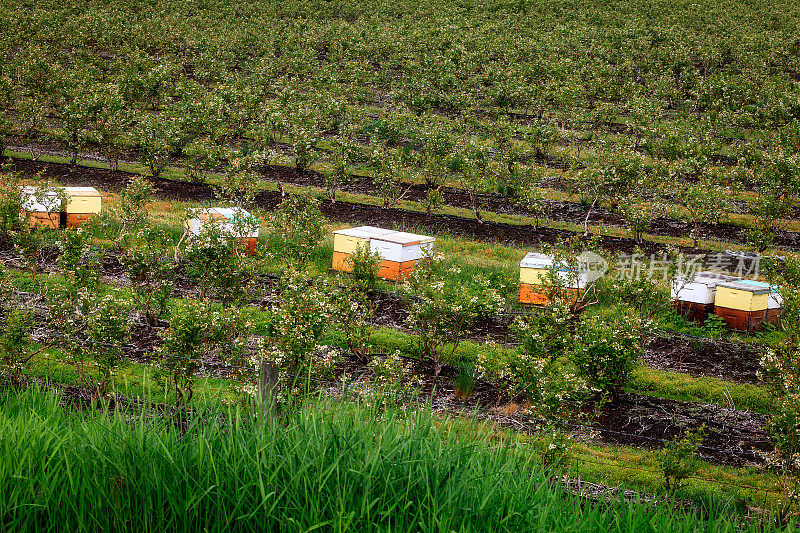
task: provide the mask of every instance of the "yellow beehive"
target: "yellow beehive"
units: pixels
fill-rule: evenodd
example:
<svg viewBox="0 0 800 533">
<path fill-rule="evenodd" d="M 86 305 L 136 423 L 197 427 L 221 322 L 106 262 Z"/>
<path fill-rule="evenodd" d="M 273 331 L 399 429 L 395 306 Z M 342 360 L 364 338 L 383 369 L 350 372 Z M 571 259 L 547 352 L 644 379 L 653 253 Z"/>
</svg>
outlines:
<svg viewBox="0 0 800 533">
<path fill-rule="evenodd" d="M 551 284 L 551 269 L 553 266 L 553 260 L 549 255 L 533 252 L 529 252 L 523 259 L 520 264 L 519 302 L 524 304 L 539 305 L 545 305 L 549 300 L 544 287 Z"/>
<path fill-rule="evenodd" d="M 332 269 L 351 273 L 353 266 L 351 256 L 359 249 L 368 250 L 380 258 L 378 276 L 385 279 L 394 280 L 400 280 L 407 279 L 419 259 L 430 251 L 435 239 L 431 237 L 368 226 L 358 227 L 335 231 L 333 236 L 334 242 L 334 249 L 332 259 Z"/>
<path fill-rule="evenodd" d="M 368 250 L 370 238 L 380 235 L 391 233 L 393 231 L 370 226 L 361 226 L 361 227 L 338 230 L 333 232 L 333 239 L 334 251 L 343 254 L 351 255 L 360 247 Z"/>
<path fill-rule="evenodd" d="M 66 199 L 66 214 L 82 214 L 87 215 L 100 213 L 101 209 L 101 195 L 94 187 L 65 187 L 64 192 Z"/>
<path fill-rule="evenodd" d="M 734 282 L 718 285 L 714 302 L 716 307 L 731 309 L 750 312 L 767 310 L 769 302 L 770 289 L 744 283 L 740 282 Z"/>
</svg>

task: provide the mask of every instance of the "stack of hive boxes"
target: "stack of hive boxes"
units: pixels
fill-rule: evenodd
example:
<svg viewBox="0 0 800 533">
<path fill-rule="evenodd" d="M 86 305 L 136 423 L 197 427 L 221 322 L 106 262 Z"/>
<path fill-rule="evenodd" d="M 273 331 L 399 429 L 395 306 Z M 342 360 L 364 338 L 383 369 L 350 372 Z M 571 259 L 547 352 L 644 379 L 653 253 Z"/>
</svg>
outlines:
<svg viewBox="0 0 800 533">
<path fill-rule="evenodd" d="M 80 227 L 89 218 L 93 215 L 100 213 L 101 207 L 101 197 L 98 191 L 92 187 L 66 187 L 64 190 L 66 201 L 66 207 L 64 211 L 66 216 L 66 227 Z"/>
<path fill-rule="evenodd" d="M 93 215 L 100 213 L 101 207 L 101 195 L 94 187 L 63 187 L 64 206 L 57 192 L 51 191 L 42 192 L 34 187 L 22 187 L 23 203 L 23 209 L 31 214 L 28 220 L 29 224 L 41 224 L 52 228 L 61 227 L 80 227 L 89 218 Z"/>
<path fill-rule="evenodd" d="M 554 271 L 560 283 L 568 292 L 577 294 L 578 290 L 586 287 L 588 283 L 588 272 L 575 272 L 563 263 L 556 263 L 552 257 L 543 253 L 529 252 L 523 259 L 520 264 L 519 302 L 524 304 L 537 305 L 545 305 L 549 301 L 548 288 L 551 283 L 551 271 Z"/>
<path fill-rule="evenodd" d="M 56 192 L 50 191 L 41 191 L 34 187 L 27 187 L 21 187 L 22 199 L 22 209 L 28 213 L 28 224 L 33 225 L 40 225 L 55 229 L 61 226 L 61 200 Z"/>
<path fill-rule="evenodd" d="M 199 236 L 208 224 L 219 224 L 222 234 L 241 240 L 247 254 L 254 254 L 257 246 L 259 231 L 259 224 L 258 219 L 242 208 L 227 208 L 216 207 L 212 208 L 200 208 L 190 210 L 191 218 L 186 221 L 186 228 L 191 236 Z"/>
<path fill-rule="evenodd" d="M 729 328 L 750 332 L 760 330 L 763 323 L 777 321 L 782 301 L 777 288 L 766 283 L 748 280 L 737 280 L 737 281 L 720 284 L 717 288 L 715 299 L 715 313 L 724 319 Z"/>
<path fill-rule="evenodd" d="M 678 313 L 690 320 L 702 322 L 706 319 L 708 315 L 714 313 L 716 291 L 720 284 L 736 281 L 735 277 L 709 272 L 700 272 L 691 277 L 676 276 L 672 281 L 671 296 L 675 303 Z"/>
<path fill-rule="evenodd" d="M 390 230 L 369 226 L 363 226 L 354 228 L 333 231 L 334 248 L 332 264 L 332 269 L 347 272 L 352 272 L 352 261 L 351 256 L 360 248 L 376 253 L 380 258 L 378 275 L 383 279 L 392 280 L 402 280 L 407 279 L 418 261 L 431 251 L 435 238 L 427 236 Z"/>
</svg>

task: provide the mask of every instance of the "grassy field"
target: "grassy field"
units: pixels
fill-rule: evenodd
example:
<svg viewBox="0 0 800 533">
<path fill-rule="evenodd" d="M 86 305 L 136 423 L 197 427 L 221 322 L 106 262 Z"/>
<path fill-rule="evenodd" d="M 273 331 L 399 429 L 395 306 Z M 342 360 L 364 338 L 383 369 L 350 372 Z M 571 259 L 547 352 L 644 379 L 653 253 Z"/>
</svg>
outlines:
<svg viewBox="0 0 800 533">
<path fill-rule="evenodd" d="M 526 253 L 568 243 L 595 250 L 617 267 L 638 254 L 684 253 L 683 257 L 730 250 L 790 256 L 800 250 L 800 6 L 796 1 L 512 0 L 363 1 L 267 0 L 8 0 L 0 12 L 0 183 L 96 185 L 102 192 L 105 225 L 88 226 L 84 260 L 108 259 L 101 282 L 86 289 L 55 265 L 62 231 L 44 233 L 36 285 L 20 255 L 37 237 L 22 230 L 9 194 L 0 195 L 0 243 L 10 284 L 8 301 L 33 310 L 37 349 L 52 333 L 51 346 L 23 365 L 27 390 L 3 389 L 13 373 L 6 342 L 13 343 L 12 305 L 0 304 L 0 530 L 534 531 L 716 531 L 773 528 L 772 514 L 786 497 L 778 471 L 767 467 L 762 451 L 772 449 L 767 420 L 784 406 L 781 395 L 761 377 L 763 353 L 785 347 L 791 333 L 775 327 L 754 335 L 728 331 L 718 323 L 688 323 L 670 306 L 670 279 L 628 284 L 614 268 L 594 287 L 587 310 L 572 313 L 549 375 L 529 378 L 555 351 L 528 346 L 509 323 L 534 315 L 518 302 L 519 262 Z M 351 278 L 331 272 L 334 230 L 363 223 L 433 235 L 459 301 L 428 319 L 454 315 L 484 294 L 482 280 L 500 295 L 464 330 L 441 341 L 444 361 L 431 362 L 419 328 L 403 318 L 420 299 L 395 282 L 378 281 L 370 293 L 385 314 L 367 329 L 370 363 L 352 356 L 343 318 L 331 319 L 333 305 L 301 320 L 280 309 L 282 284 L 300 269 L 299 286 L 314 286 L 293 310 L 327 299 L 315 284 L 353 305 Z M 556 378 L 567 399 L 585 325 L 625 323 L 645 329 L 624 387 L 593 395 L 562 421 L 535 419 L 546 410 L 536 392 Z M 217 267 L 220 284 L 251 280 L 240 300 L 208 297 L 198 281 L 228 255 L 192 259 L 181 240 L 187 207 L 241 204 L 260 219 L 259 255 Z M 317 382 L 324 392 L 297 403 L 283 398 L 280 418 L 263 421 L 253 411 L 257 358 L 273 357 L 282 364 L 312 336 L 308 367 L 336 362 Z M 202 352 L 194 352 L 192 416 L 181 422 L 172 414 L 184 397 L 160 347 L 195 303 L 208 324 Z M 290 233 L 270 220 L 281 191 L 311 197 L 327 217 L 305 263 L 289 264 L 280 241 Z M 706 452 L 676 493 L 689 512 L 669 507 L 661 449 L 704 421 L 713 425 Z M 147 325 L 125 260 L 154 253 L 176 279 L 162 319 Z M 92 389 L 102 353 L 88 336 L 113 336 L 115 323 L 96 320 L 85 306 L 118 311 L 135 333 L 102 393 Z M 122 186 L 133 176 L 147 176 L 159 191 L 124 239 Z M 115 394 L 159 404 L 139 412 L 68 406 L 70 397 L 111 397 Z M 608 501 L 579 498 L 563 488 L 562 479 L 596 482 Z M 152 250 L 137 231 L 162 231 L 168 246 Z M 390 376 L 380 375 L 380 358 L 397 352 L 401 361 Z M 554 467 L 548 445 L 566 438 L 564 462 Z M 59 293 L 72 305 L 75 321 L 58 319 Z M 276 341 L 284 324 L 299 331 L 287 348 Z M 641 500 L 619 501 L 617 488 L 637 491 Z M 238 328 L 226 329 L 225 314 L 242 318 Z M 311 334 L 296 324 L 326 320 Z M 119 306 L 99 307 L 101 296 Z M 542 424 L 557 437 L 542 438 Z"/>
<path fill-rule="evenodd" d="M 595 504 L 579 501 L 549 480 L 533 454 L 496 435 L 489 426 L 473 426 L 465 434 L 457 421 L 436 419 L 426 412 L 412 414 L 365 412 L 357 406 L 309 400 L 303 407 L 276 420 L 260 420 L 240 410 L 202 411 L 186 425 L 170 423 L 169 417 L 152 418 L 151 413 L 64 410 L 55 396 L 32 391 L 22 394 L 1 393 L 0 404 L 0 521 L 6 530 L 219 531 L 279 530 L 284 531 L 512 531 L 533 530 L 586 531 L 695 531 L 772 530 L 768 525 L 745 524 L 725 518 L 712 508 L 699 513 L 673 512 L 662 504 L 613 501 Z"/>
</svg>

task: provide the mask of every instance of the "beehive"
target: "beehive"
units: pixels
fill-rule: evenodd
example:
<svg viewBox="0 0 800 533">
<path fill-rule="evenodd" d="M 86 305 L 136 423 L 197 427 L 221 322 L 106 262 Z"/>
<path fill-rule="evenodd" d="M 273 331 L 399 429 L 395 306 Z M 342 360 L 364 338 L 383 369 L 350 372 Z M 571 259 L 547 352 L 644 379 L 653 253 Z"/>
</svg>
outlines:
<svg viewBox="0 0 800 533">
<path fill-rule="evenodd" d="M 782 305 L 782 297 L 777 286 L 762 282 L 751 280 L 741 280 L 741 283 L 748 284 L 757 287 L 769 289 L 767 305 L 766 322 L 778 323 L 780 319 L 780 313 Z"/>
<path fill-rule="evenodd" d="M 65 199 L 66 227 L 79 227 L 93 215 L 100 213 L 102 201 L 100 193 L 94 187 L 65 187 L 64 190 Z"/>
<path fill-rule="evenodd" d="M 24 186 L 20 188 L 22 197 L 22 209 L 29 215 L 27 220 L 30 225 L 41 225 L 52 228 L 58 228 L 61 224 L 61 200 L 55 191 L 46 191 L 43 193 L 35 187 Z"/>
<path fill-rule="evenodd" d="M 673 279 L 671 289 L 671 296 L 679 313 L 690 320 L 699 321 L 704 321 L 708 315 L 714 312 L 714 303 L 717 287 L 720 283 L 733 282 L 736 278 L 710 272 L 701 272 L 690 278 L 677 276 Z"/>
<path fill-rule="evenodd" d="M 715 313 L 724 319 L 729 328 L 745 331 L 755 331 L 761 328 L 762 323 L 767 320 L 767 310 L 769 306 L 770 295 L 773 291 L 769 285 L 740 280 L 740 281 L 726 283 L 718 285 L 715 297 Z"/>
<path fill-rule="evenodd" d="M 192 217 L 186 221 L 186 229 L 191 236 L 198 236 L 211 221 L 220 225 L 221 232 L 225 235 L 240 240 L 244 246 L 247 254 L 255 254 L 259 232 L 258 219 L 242 208 L 229 208 L 213 207 L 215 208 L 195 209 L 191 211 Z"/>
<path fill-rule="evenodd" d="M 347 272 L 352 272 L 352 265 L 351 256 L 358 248 L 369 249 L 370 238 L 374 236 L 391 232 L 391 230 L 386 230 L 371 226 L 363 226 L 359 227 L 333 231 L 333 242 L 334 248 L 332 265 L 332 269 Z"/>
<path fill-rule="evenodd" d="M 551 271 L 554 270 L 556 275 L 568 292 L 576 292 L 580 289 L 585 288 L 588 283 L 588 272 L 574 272 L 562 263 L 556 264 L 551 256 L 535 252 L 529 252 L 523 259 L 520 264 L 519 302 L 524 304 L 539 305 L 545 305 L 549 300 L 546 287 L 551 283 Z"/>
<path fill-rule="evenodd" d="M 332 263 L 332 269 L 347 272 L 352 272 L 352 254 L 359 248 L 366 248 L 380 257 L 378 275 L 382 278 L 390 280 L 398 280 L 407 279 L 419 259 L 423 258 L 432 248 L 435 239 L 432 237 L 384 229 L 371 226 L 363 226 L 334 231 L 334 249 Z"/>
</svg>

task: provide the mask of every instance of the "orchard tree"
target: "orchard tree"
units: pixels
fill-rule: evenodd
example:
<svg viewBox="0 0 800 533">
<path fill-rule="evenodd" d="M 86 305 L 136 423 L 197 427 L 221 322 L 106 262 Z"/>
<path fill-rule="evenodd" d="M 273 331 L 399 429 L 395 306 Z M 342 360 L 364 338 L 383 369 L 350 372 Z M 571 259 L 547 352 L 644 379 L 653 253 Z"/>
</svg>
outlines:
<svg viewBox="0 0 800 533">
<path fill-rule="evenodd" d="M 402 287 L 409 306 L 408 325 L 415 334 L 415 342 L 418 355 L 432 363 L 435 374 L 439 374 L 444 364 L 452 362 L 456 351 L 466 333 L 478 318 L 491 315 L 498 311 L 505 303 L 498 288 L 487 278 L 478 275 L 473 277 L 467 283 L 460 275 L 460 270 L 456 267 L 447 268 L 442 257 L 437 255 L 424 258 L 418 264 Z"/>
<path fill-rule="evenodd" d="M 326 232 L 325 227 L 325 220 L 319 208 L 319 200 L 306 195 L 291 195 L 284 198 L 283 202 L 269 215 L 267 237 L 275 249 L 274 255 L 289 266 L 301 267 L 307 264 Z"/>
<path fill-rule="evenodd" d="M 774 452 L 768 457 L 770 464 L 778 468 L 781 475 L 780 481 L 784 494 L 779 511 L 779 519 L 785 524 L 800 499 L 800 257 L 796 254 L 785 255 L 782 262 L 772 258 L 765 261 L 765 273 L 770 282 L 779 286 L 782 298 L 781 320 L 780 324 L 785 333 L 782 345 L 767 350 L 761 361 L 763 378 L 776 394 L 777 400 L 774 412 L 766 428 L 775 445 Z"/>
<path fill-rule="evenodd" d="M 260 152 L 253 152 L 246 155 L 237 155 L 229 159 L 226 171 L 222 177 L 222 182 L 218 188 L 217 195 L 222 200 L 242 209 L 249 207 L 253 204 L 256 195 L 260 189 L 261 176 L 258 170 L 268 156 Z"/>
<path fill-rule="evenodd" d="M 481 209 L 480 196 L 485 193 L 494 190 L 496 182 L 492 173 L 492 153 L 491 146 L 487 143 L 475 140 L 470 140 L 461 151 L 458 159 L 454 160 L 454 170 L 458 172 L 460 186 L 469 194 L 471 209 L 475 218 L 479 223 L 483 224 Z"/>
<path fill-rule="evenodd" d="M 800 195 L 800 156 L 796 153 L 777 152 L 766 154 L 762 168 L 757 177 L 758 195 L 748 203 L 751 215 L 755 218 L 756 227 L 748 231 L 748 240 L 761 252 L 765 251 L 773 242 L 777 232 L 786 228 L 791 220 L 794 205 Z"/>
<path fill-rule="evenodd" d="M 163 171 L 170 162 L 173 155 L 181 144 L 181 133 L 178 118 L 165 113 L 153 114 L 145 111 L 138 116 L 136 125 L 133 132 L 133 139 L 139 151 L 141 163 L 149 169 L 152 177 L 157 180 Z"/>
<path fill-rule="evenodd" d="M 335 202 L 336 198 L 337 190 L 348 184 L 350 180 L 351 170 L 351 166 L 356 160 L 358 156 L 358 147 L 356 143 L 350 139 L 347 134 L 343 134 L 332 141 L 333 155 L 333 167 L 328 171 L 324 172 L 325 185 L 326 193 L 331 202 Z"/>
<path fill-rule="evenodd" d="M 59 126 L 51 131 L 50 136 L 69 150 L 71 165 L 76 165 L 79 154 L 92 142 L 96 140 L 96 136 L 94 128 L 100 111 L 102 95 L 104 88 L 98 88 L 76 74 L 71 72 L 61 74 L 59 89 L 53 99 L 52 106 L 59 114 L 60 122 Z"/>
<path fill-rule="evenodd" d="M 106 84 L 98 88 L 97 93 L 99 99 L 97 112 L 94 118 L 95 122 L 94 126 L 96 139 L 109 164 L 109 168 L 114 172 L 118 171 L 121 152 L 128 142 L 129 129 L 131 125 L 130 111 L 126 107 L 125 102 L 118 84 Z"/>
<path fill-rule="evenodd" d="M 706 169 L 698 182 L 693 183 L 680 176 L 674 181 L 674 189 L 682 211 L 677 214 L 691 225 L 691 236 L 693 240 L 693 247 L 697 248 L 703 225 L 717 224 L 726 220 L 730 211 L 730 193 L 722 183 L 722 177 L 710 169 Z"/>
<path fill-rule="evenodd" d="M 10 76 L 0 66 L 0 160 L 2 160 L 5 149 L 8 143 L 9 136 L 12 130 L 13 124 L 10 111 L 15 106 L 17 98 L 17 91 Z"/>
</svg>

